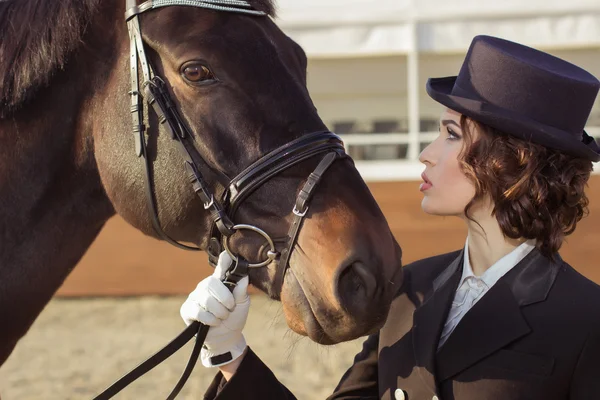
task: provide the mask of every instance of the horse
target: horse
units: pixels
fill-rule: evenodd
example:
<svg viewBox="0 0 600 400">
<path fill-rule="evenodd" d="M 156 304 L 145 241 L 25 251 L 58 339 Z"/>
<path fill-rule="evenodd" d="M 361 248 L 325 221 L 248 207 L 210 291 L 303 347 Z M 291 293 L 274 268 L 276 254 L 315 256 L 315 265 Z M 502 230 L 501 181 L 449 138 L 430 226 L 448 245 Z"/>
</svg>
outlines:
<svg viewBox="0 0 600 400">
<path fill-rule="evenodd" d="M 214 216 L 190 186 L 190 177 L 177 145 L 160 117 L 149 110 L 144 115 L 144 127 L 131 134 L 132 97 L 140 94 L 131 89 L 130 59 L 131 41 L 123 16 L 126 10 L 125 0 L 0 0 L 0 317 L 0 366 L 6 359 L 97 236 L 108 219 L 117 214 L 147 236 L 194 244 L 201 250 L 210 250 Z M 176 5 L 164 7 L 139 15 L 144 50 L 189 132 L 184 141 L 209 190 L 223 194 L 230 179 L 269 153 L 315 132 L 328 131 L 307 91 L 307 59 L 303 49 L 276 26 L 273 0 L 250 0 L 251 7 L 266 17 Z M 382 213 L 349 156 L 332 162 L 312 197 L 280 286 L 275 284 L 280 258 L 270 258 L 267 266 L 250 270 L 251 284 L 281 303 L 289 328 L 321 344 L 333 344 L 375 332 L 384 322 L 392 300 L 402 280 L 401 251 Z M 234 222 L 264 228 L 272 238 L 284 238 L 294 220 L 293 206 L 302 186 L 323 159 L 316 156 L 303 159 L 262 182 L 238 207 Z M 239 230 L 230 239 L 229 247 L 250 262 L 258 262 L 264 254 L 264 240 L 252 232 Z M 152 182 L 146 182 L 144 164 L 140 162 L 139 137 L 148 140 L 144 152 Z M 147 203 L 148 189 L 156 207 L 157 230 Z M 275 240 L 278 252 L 282 244 Z"/>
</svg>

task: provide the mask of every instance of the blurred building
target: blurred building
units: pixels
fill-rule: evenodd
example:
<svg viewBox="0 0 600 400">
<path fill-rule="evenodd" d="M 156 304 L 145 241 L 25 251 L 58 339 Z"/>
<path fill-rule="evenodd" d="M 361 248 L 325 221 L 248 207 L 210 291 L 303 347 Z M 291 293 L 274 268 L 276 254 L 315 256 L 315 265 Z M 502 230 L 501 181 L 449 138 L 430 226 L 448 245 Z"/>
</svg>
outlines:
<svg viewBox="0 0 600 400">
<path fill-rule="evenodd" d="M 493 35 L 541 49 L 578 65 L 600 78 L 600 1 L 596 0 L 379 0 L 278 0 L 279 8 L 277 21 L 284 31 L 304 48 L 309 58 L 308 78 L 310 92 L 322 117 L 331 129 L 342 135 L 350 153 L 357 162 L 357 166 L 366 180 L 405 180 L 418 179 L 422 169 L 416 161 L 420 150 L 437 136 L 437 122 L 442 108 L 426 95 L 425 86 L 426 78 L 457 75 L 472 38 L 479 34 Z M 588 133 L 600 139 L 600 99 L 588 123 Z"/>
</svg>

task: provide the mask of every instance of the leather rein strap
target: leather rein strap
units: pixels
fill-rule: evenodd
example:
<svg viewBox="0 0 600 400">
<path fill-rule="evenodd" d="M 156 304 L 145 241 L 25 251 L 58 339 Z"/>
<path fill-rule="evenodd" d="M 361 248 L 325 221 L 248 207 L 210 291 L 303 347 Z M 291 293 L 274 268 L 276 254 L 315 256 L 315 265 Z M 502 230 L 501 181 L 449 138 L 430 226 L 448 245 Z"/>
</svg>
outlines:
<svg viewBox="0 0 600 400">
<path fill-rule="evenodd" d="M 198 358 L 209 329 L 209 326 L 194 321 L 172 341 L 159 351 L 136 367 L 98 395 L 92 400 L 109 400 L 130 384 L 163 362 L 192 339 L 196 334 L 196 340 L 187 365 L 178 382 L 167 398 L 167 400 L 174 400 L 184 386 L 192 372 Z M 224 282 L 232 292 L 237 283 L 248 274 L 247 263 L 241 260 L 226 272 L 226 277 Z"/>
<path fill-rule="evenodd" d="M 179 248 L 198 251 L 199 248 L 185 245 L 171 238 L 162 228 L 159 220 L 149 157 L 145 138 L 144 111 L 139 81 L 138 63 L 144 80 L 142 91 L 144 99 L 154 109 L 159 121 L 177 143 L 192 187 L 210 213 L 213 224 L 211 243 L 227 241 L 238 229 L 249 229 L 243 225 L 234 225 L 231 220 L 242 202 L 253 192 L 270 178 L 299 163 L 320 154 L 326 154 L 309 177 L 297 197 L 293 210 L 294 218 L 288 233 L 287 245 L 280 257 L 274 286 L 278 294 L 282 287 L 290 256 L 296 242 L 302 222 L 308 210 L 308 204 L 322 176 L 335 160 L 346 156 L 341 139 L 332 132 L 317 132 L 305 135 L 274 150 L 253 163 L 232 180 L 220 201 L 216 199 L 208 184 L 203 178 L 185 142 L 191 135 L 170 97 L 163 80 L 154 74 L 145 52 L 138 15 L 146 11 L 161 7 L 176 5 L 193 6 L 216 10 L 263 16 L 265 13 L 252 9 L 246 1 L 240 0 L 149 0 L 137 6 L 136 0 L 126 0 L 127 9 L 126 16 L 130 39 L 131 111 L 136 155 L 144 160 L 148 204 L 154 229 L 162 239 Z M 189 361 L 179 381 L 167 399 L 175 399 L 189 377 L 196 364 L 209 327 L 195 321 L 166 346 L 113 384 L 93 400 L 109 400 L 131 383 L 164 361 L 187 343 L 195 334 L 196 340 Z M 232 290 L 240 279 L 247 275 L 249 267 L 266 265 L 266 262 L 253 265 L 238 256 L 233 258 L 237 260 L 225 277 L 224 282 Z M 272 244 L 265 232 L 253 226 L 253 230 L 263 232 Z M 209 259 L 215 261 L 209 251 Z M 270 256 L 276 257 L 274 251 Z"/>
</svg>

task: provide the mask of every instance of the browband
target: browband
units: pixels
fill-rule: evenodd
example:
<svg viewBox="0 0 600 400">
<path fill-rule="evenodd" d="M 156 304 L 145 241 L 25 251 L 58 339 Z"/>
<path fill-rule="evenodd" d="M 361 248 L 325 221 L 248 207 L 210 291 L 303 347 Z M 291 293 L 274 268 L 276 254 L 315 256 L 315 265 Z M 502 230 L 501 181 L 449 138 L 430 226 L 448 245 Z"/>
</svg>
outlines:
<svg viewBox="0 0 600 400">
<path fill-rule="evenodd" d="M 251 4 L 246 1 L 238 0 L 148 0 L 138 6 L 134 0 L 128 0 L 127 6 L 127 10 L 125 14 L 125 19 L 128 20 L 137 15 L 152 9 L 176 5 L 179 6 L 189 6 L 209 9 L 217 11 L 241 13 L 246 14 L 260 16 L 267 16 L 265 12 L 253 9 Z"/>
</svg>

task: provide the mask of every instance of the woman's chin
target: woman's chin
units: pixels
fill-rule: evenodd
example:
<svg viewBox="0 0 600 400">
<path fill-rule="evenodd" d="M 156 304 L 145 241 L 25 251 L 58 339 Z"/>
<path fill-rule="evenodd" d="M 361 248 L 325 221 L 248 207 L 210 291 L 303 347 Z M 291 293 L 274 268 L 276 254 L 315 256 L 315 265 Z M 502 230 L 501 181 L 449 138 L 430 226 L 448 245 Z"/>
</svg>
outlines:
<svg viewBox="0 0 600 400">
<path fill-rule="evenodd" d="M 431 198 L 426 195 L 425 196 L 422 200 L 421 205 L 422 210 L 427 214 L 432 215 L 439 215 L 439 207 L 436 207 L 435 203 Z"/>
<path fill-rule="evenodd" d="M 426 197 L 422 198 L 421 207 L 424 212 L 429 215 L 438 216 L 459 216 L 464 212 L 464 208 L 456 207 L 449 207 L 445 204 L 443 205 L 437 204 L 430 198 Z"/>
<path fill-rule="evenodd" d="M 428 214 L 431 214 L 431 203 L 427 196 L 424 196 L 421 202 L 421 205 L 422 211 Z"/>
</svg>

